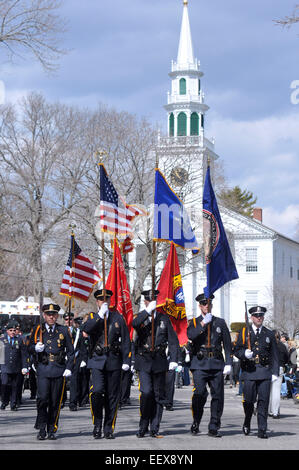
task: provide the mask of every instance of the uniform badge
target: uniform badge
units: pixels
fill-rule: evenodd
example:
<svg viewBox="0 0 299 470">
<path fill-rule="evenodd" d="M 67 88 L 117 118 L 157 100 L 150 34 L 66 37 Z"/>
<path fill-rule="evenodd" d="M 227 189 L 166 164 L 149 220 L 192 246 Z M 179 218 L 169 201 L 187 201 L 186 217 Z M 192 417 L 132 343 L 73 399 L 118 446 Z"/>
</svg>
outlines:
<svg viewBox="0 0 299 470">
<path fill-rule="evenodd" d="M 165 324 L 162 320 L 160 323 L 160 328 L 163 329 L 165 328 Z"/>
<path fill-rule="evenodd" d="M 116 321 L 115 323 L 115 327 L 118 328 L 119 328 L 119 325 Z"/>
<path fill-rule="evenodd" d="M 270 343 L 270 338 L 268 337 L 266 337 L 266 342 L 269 343 Z"/>
<path fill-rule="evenodd" d="M 59 339 L 62 340 L 64 339 L 64 336 L 61 332 L 59 335 Z"/>
<path fill-rule="evenodd" d="M 216 329 L 217 334 L 218 333 L 221 333 L 221 328 L 218 326 Z"/>
</svg>

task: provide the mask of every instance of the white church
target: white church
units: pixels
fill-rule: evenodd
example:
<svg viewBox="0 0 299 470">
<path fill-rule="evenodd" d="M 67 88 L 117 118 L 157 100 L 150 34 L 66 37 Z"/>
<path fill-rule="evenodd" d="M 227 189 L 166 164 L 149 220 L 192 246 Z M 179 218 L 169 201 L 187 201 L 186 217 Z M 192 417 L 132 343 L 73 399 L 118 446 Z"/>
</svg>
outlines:
<svg viewBox="0 0 299 470">
<path fill-rule="evenodd" d="M 263 224 L 262 209 L 255 208 L 252 219 L 219 205 L 222 220 L 240 278 L 225 285 L 215 293 L 215 299 L 213 303 L 213 314 L 224 318 L 229 326 L 234 322 L 244 322 L 246 300 L 248 310 L 252 305 L 261 305 L 267 308 L 267 320 L 274 320 L 282 313 L 298 315 L 299 309 L 299 296 L 296 292 L 299 286 L 299 243 L 280 234 Z M 167 137 L 159 137 L 155 151 L 161 168 L 173 190 L 183 199 L 187 209 L 197 207 L 201 212 L 204 181 L 208 160 L 213 174 L 213 164 L 218 158 L 213 140 L 209 140 L 205 134 L 205 116 L 209 108 L 205 103 L 202 82 L 203 73 L 200 69 L 200 63 L 194 56 L 188 9 L 188 0 L 183 0 L 183 13 L 177 59 L 171 63 L 170 80 L 170 91 L 167 95 L 167 102 L 164 107 L 167 114 Z M 180 263 L 184 290 L 186 309 L 188 320 L 198 313 L 198 306 L 195 300 L 196 295 L 201 292 L 206 284 L 205 271 L 205 264 L 202 257 L 200 263 Z M 130 262 L 135 263 L 137 254 L 133 252 L 130 256 Z M 191 253 L 184 256 L 192 258 Z"/>
</svg>

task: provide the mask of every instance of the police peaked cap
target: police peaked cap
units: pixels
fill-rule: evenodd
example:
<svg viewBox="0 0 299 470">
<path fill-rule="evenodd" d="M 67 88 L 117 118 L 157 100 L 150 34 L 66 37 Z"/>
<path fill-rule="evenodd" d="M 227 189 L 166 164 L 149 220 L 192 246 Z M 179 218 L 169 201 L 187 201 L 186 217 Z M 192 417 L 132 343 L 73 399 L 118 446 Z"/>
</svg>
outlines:
<svg viewBox="0 0 299 470">
<path fill-rule="evenodd" d="M 74 317 L 74 313 L 70 312 L 66 312 L 63 314 L 63 318 L 65 319 L 68 318 L 72 318 Z"/>
<path fill-rule="evenodd" d="M 6 330 L 13 329 L 15 329 L 18 325 L 19 327 L 19 323 L 17 321 L 11 320 L 7 323 L 6 328 Z"/>
<path fill-rule="evenodd" d="M 104 295 L 105 293 L 106 297 L 112 297 L 113 293 L 111 290 L 105 289 L 100 289 L 94 292 L 94 297 L 98 300 L 104 300 Z"/>
<path fill-rule="evenodd" d="M 74 322 L 81 323 L 82 323 L 83 319 L 81 316 L 76 317 L 74 318 Z"/>
<path fill-rule="evenodd" d="M 47 304 L 42 306 L 42 312 L 47 313 L 58 313 L 60 310 L 60 306 L 57 304 Z"/>
<path fill-rule="evenodd" d="M 253 315 L 257 314 L 262 315 L 264 315 L 267 310 L 265 307 L 257 306 L 255 306 L 249 309 L 249 314 Z"/>
<path fill-rule="evenodd" d="M 206 298 L 204 293 L 198 295 L 197 296 L 195 299 L 198 303 L 199 302 L 206 300 L 210 300 L 208 299 L 212 300 L 214 299 L 214 295 L 212 294 L 209 299 Z"/>
<path fill-rule="evenodd" d="M 145 299 L 146 300 L 150 300 L 148 301 L 152 300 L 152 291 L 151 289 L 149 290 L 145 290 L 141 292 L 141 295 L 143 295 Z M 155 290 L 154 293 L 154 298 L 156 299 L 159 293 L 159 290 Z"/>
</svg>

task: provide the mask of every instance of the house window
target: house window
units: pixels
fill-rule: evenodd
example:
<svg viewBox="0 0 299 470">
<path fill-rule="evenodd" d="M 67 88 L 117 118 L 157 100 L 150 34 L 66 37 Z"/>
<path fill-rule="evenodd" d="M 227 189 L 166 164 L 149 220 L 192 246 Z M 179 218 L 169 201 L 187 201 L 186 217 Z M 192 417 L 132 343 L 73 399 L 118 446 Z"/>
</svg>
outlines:
<svg viewBox="0 0 299 470">
<path fill-rule="evenodd" d="M 257 256 L 257 248 L 249 247 L 251 248 L 246 248 L 246 272 L 250 273 L 251 272 L 256 272 L 258 271 Z"/>
<path fill-rule="evenodd" d="M 246 290 L 245 295 L 247 305 L 247 309 L 248 311 L 251 307 L 259 305 L 258 304 L 258 291 L 247 291 Z"/>
<path fill-rule="evenodd" d="M 290 278 L 293 278 L 293 268 L 294 267 L 290 266 Z"/>
<path fill-rule="evenodd" d="M 200 94 L 201 88 L 201 83 L 199 78 L 198 83 L 198 94 Z"/>
</svg>

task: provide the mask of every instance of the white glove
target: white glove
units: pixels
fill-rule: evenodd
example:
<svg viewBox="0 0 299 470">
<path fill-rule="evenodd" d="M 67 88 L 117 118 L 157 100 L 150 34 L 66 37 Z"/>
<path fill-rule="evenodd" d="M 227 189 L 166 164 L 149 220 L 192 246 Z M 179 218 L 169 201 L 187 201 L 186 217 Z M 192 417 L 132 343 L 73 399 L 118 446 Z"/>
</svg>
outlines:
<svg viewBox="0 0 299 470">
<path fill-rule="evenodd" d="M 211 322 L 212 320 L 212 315 L 211 313 L 207 313 L 204 317 L 202 321 L 203 321 L 204 324 L 207 324 Z"/>
<path fill-rule="evenodd" d="M 182 370 L 183 369 L 181 365 L 178 365 L 176 369 L 176 372 L 180 373 Z"/>
<path fill-rule="evenodd" d="M 122 367 L 123 372 L 124 371 L 128 371 L 130 367 L 128 364 L 123 364 Z"/>
<path fill-rule="evenodd" d="M 81 361 L 80 366 L 80 368 L 86 367 L 86 362 L 85 361 Z"/>
<path fill-rule="evenodd" d="M 45 347 L 45 345 L 43 343 L 39 342 L 37 343 L 36 343 L 35 347 L 35 351 L 38 353 L 43 352 Z"/>
<path fill-rule="evenodd" d="M 67 377 L 66 378 L 71 376 L 72 374 L 71 370 L 67 369 L 66 368 L 63 374 L 63 377 Z"/>
<path fill-rule="evenodd" d="M 109 310 L 107 302 L 103 303 L 99 311 L 99 315 L 101 319 L 104 319 L 105 314 L 108 314 Z"/>
<path fill-rule="evenodd" d="M 151 315 L 152 311 L 154 311 L 156 308 L 156 301 L 151 301 L 145 309 L 149 315 L 150 313 Z"/>
<path fill-rule="evenodd" d="M 133 365 L 131 367 L 131 372 L 134 373 L 135 371 L 135 369 Z"/>
<path fill-rule="evenodd" d="M 252 351 L 248 349 L 246 349 L 245 352 L 245 356 L 247 359 L 251 359 L 253 356 L 253 351 Z"/>
<path fill-rule="evenodd" d="M 28 369 L 26 368 L 24 368 L 21 370 L 22 374 L 22 375 L 26 375 L 28 373 Z"/>
<path fill-rule="evenodd" d="M 276 375 L 272 375 L 272 382 L 276 381 L 278 378 Z"/>
<path fill-rule="evenodd" d="M 223 375 L 227 375 L 231 373 L 231 365 L 225 365 L 223 371 Z"/>
<path fill-rule="evenodd" d="M 175 370 L 178 366 L 179 365 L 175 362 L 170 362 L 169 366 L 169 370 Z"/>
<path fill-rule="evenodd" d="M 186 352 L 185 361 L 186 363 L 190 362 L 190 356 L 189 351 L 187 354 Z"/>
</svg>

